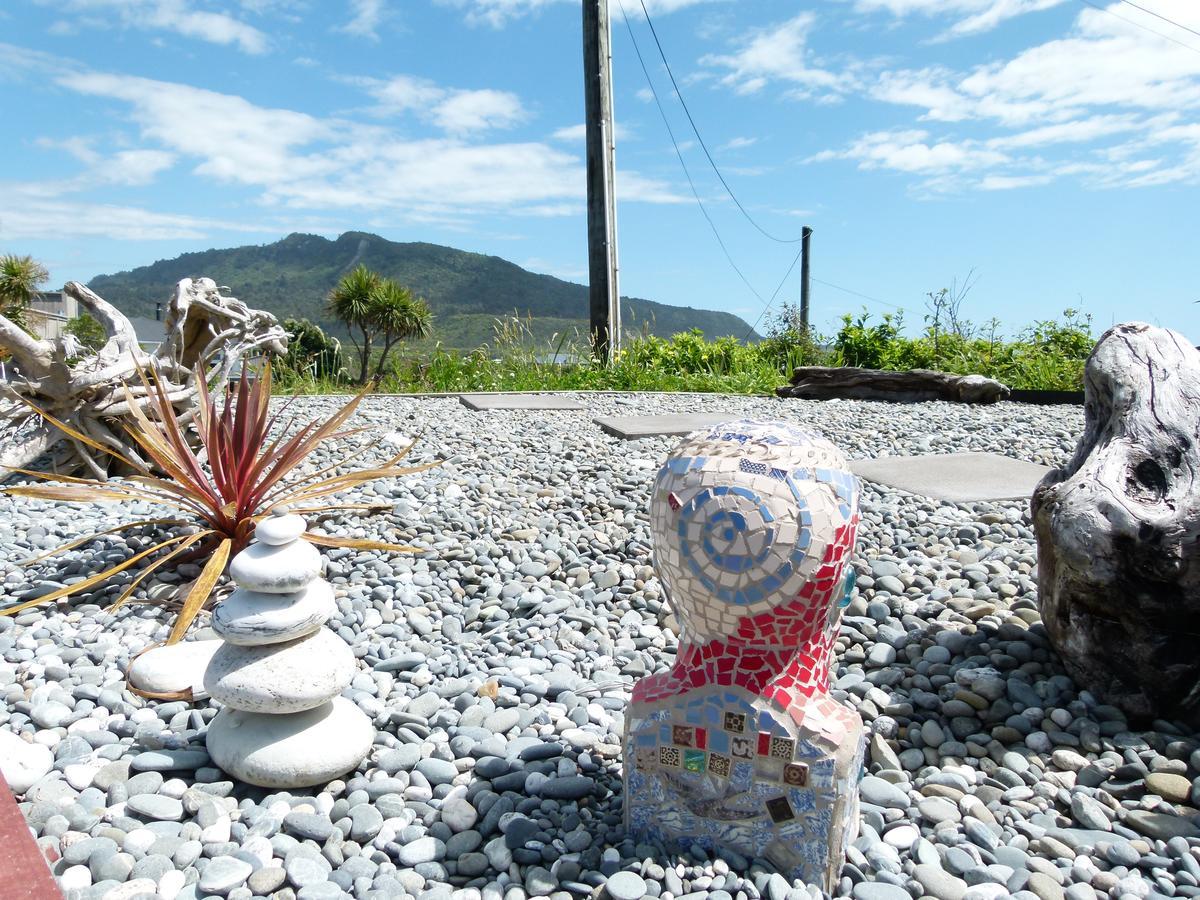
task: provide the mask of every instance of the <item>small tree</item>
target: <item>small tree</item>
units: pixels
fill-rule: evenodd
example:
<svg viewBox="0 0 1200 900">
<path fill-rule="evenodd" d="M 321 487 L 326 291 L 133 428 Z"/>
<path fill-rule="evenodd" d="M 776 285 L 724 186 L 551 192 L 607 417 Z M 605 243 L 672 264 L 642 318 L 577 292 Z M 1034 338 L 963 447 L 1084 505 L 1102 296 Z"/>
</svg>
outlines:
<svg viewBox="0 0 1200 900">
<path fill-rule="evenodd" d="M 66 325 L 65 331 L 76 338 L 85 350 L 94 352 L 100 350 L 108 340 L 108 336 L 98 321 L 88 313 L 84 312 Z"/>
<path fill-rule="evenodd" d="M 373 299 L 382 283 L 381 276 L 360 264 L 341 279 L 328 298 L 328 309 L 338 319 L 346 325 L 359 357 L 359 369 L 358 384 L 365 384 L 368 378 L 371 354 L 378 329 L 371 316 Z"/>
<path fill-rule="evenodd" d="M 414 298 L 409 290 L 390 279 L 384 279 L 371 299 L 370 319 L 383 339 L 383 347 L 376 366 L 375 379 L 379 380 L 384 374 L 388 356 L 394 345 L 402 340 L 427 337 L 432 331 L 432 314 L 424 298 Z"/>
<path fill-rule="evenodd" d="M 49 278 L 49 272 L 44 266 L 27 255 L 4 254 L 0 258 L 0 314 L 22 328 L 27 328 L 26 313 L 33 298 L 40 288 Z"/>
</svg>

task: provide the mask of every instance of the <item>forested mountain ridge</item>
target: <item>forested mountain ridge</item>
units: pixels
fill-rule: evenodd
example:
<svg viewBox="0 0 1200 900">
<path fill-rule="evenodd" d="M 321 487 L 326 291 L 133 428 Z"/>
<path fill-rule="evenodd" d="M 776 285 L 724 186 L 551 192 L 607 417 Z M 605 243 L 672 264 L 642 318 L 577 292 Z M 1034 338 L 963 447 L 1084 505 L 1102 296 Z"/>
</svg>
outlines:
<svg viewBox="0 0 1200 900">
<path fill-rule="evenodd" d="M 435 316 L 435 337 L 450 347 L 472 348 L 491 338 L 494 319 L 513 314 L 530 318 L 533 331 L 540 338 L 571 330 L 588 331 L 588 287 L 526 270 L 504 259 L 428 243 L 397 243 L 365 232 L 348 232 L 333 240 L 316 235 L 294 233 L 274 243 L 188 253 L 132 270 L 93 278 L 88 286 L 129 314 L 154 318 L 156 304 L 168 300 L 178 279 L 204 275 L 230 288 L 229 292 L 249 305 L 272 312 L 280 318 L 306 317 L 337 335 L 345 331 L 325 310 L 325 298 L 343 274 L 360 263 L 402 284 L 427 299 Z M 710 338 L 731 334 L 744 339 L 750 329 L 745 321 L 729 313 L 672 306 L 643 299 L 622 298 L 623 322 L 626 332 L 665 336 L 698 327 Z"/>
</svg>

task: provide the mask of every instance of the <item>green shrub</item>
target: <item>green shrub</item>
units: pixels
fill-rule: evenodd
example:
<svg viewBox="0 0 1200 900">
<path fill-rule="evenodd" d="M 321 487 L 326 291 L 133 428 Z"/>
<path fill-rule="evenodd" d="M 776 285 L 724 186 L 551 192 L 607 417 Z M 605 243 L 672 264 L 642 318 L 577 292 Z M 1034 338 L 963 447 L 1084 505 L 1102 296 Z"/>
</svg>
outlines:
<svg viewBox="0 0 1200 900">
<path fill-rule="evenodd" d="M 75 337 L 86 351 L 93 352 L 100 350 L 108 341 L 108 336 L 104 329 L 96 319 L 87 312 L 83 312 L 75 318 L 70 320 L 65 327 L 65 332 Z"/>
<path fill-rule="evenodd" d="M 811 327 L 803 324 L 797 304 L 784 303 L 778 313 L 767 322 L 766 336 L 757 346 L 758 355 L 764 361 L 775 366 L 784 377 L 789 377 L 794 369 L 801 366 L 824 365 L 829 363 L 830 354 L 821 347 L 819 337 Z"/>
<path fill-rule="evenodd" d="M 848 313 L 842 317 L 842 326 L 835 338 L 833 344 L 835 365 L 880 369 L 891 368 L 890 364 L 900 349 L 896 344 L 902 324 L 902 314 L 884 313 L 881 323 L 868 326 L 869 314 L 865 309 L 856 319 Z"/>
<path fill-rule="evenodd" d="M 326 333 L 317 325 L 306 319 L 287 318 L 282 324 L 289 337 L 288 352 L 276 367 L 277 377 L 287 383 L 291 379 L 342 381 L 347 376 L 340 342 Z"/>
</svg>

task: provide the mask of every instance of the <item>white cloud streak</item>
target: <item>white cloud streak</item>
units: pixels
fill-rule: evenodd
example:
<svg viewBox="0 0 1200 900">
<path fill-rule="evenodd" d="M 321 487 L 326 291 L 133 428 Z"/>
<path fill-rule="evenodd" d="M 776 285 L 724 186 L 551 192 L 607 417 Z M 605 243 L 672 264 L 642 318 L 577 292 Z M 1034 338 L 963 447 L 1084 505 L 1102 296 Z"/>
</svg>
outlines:
<svg viewBox="0 0 1200 900">
<path fill-rule="evenodd" d="M 60 21 L 59 30 L 85 27 L 108 27 L 114 24 L 126 28 L 174 33 L 183 37 L 220 45 L 235 46 L 246 53 L 261 54 L 269 49 L 268 37 L 262 31 L 228 13 L 197 9 L 185 0 L 37 0 L 40 4 L 52 7 L 61 13 L 76 18 Z"/>
<path fill-rule="evenodd" d="M 515 21 L 539 14 L 551 7 L 578 6 L 577 0 L 436 0 L 440 5 L 463 9 L 465 20 L 472 25 L 483 25 L 498 29 L 502 28 Z M 696 5 L 717 2 L 730 2 L 730 0 L 646 0 L 646 5 L 651 15 L 668 14 Z M 633 0 L 627 9 L 630 15 L 641 16 L 641 10 L 637 0 Z"/>
<path fill-rule="evenodd" d="M 735 42 L 737 48 L 729 54 L 708 54 L 701 59 L 701 65 L 726 71 L 719 78 L 720 83 L 740 94 L 755 94 L 774 81 L 791 87 L 790 96 L 800 98 L 838 93 L 848 86 L 848 78 L 811 63 L 808 48 L 808 36 L 816 21 L 815 13 L 803 12 L 789 20 L 750 31 Z"/>
<path fill-rule="evenodd" d="M 518 96 L 510 92 L 493 89 L 466 90 L 443 87 L 427 79 L 401 74 L 388 80 L 360 79 L 356 81 L 378 102 L 373 113 L 386 117 L 411 112 L 451 134 L 464 134 L 513 127 L 529 117 Z"/>
<path fill-rule="evenodd" d="M 138 207 L 46 198 L 19 185 L 3 185 L 7 201 L 0 213 L 0 240 L 29 239 L 57 240 L 67 237 L 89 237 L 119 240 L 201 239 L 216 231 L 230 231 L 271 234 L 280 230 L 278 225 L 264 226 L 178 214 L 163 213 Z"/>
<path fill-rule="evenodd" d="M 958 16 L 956 21 L 943 31 L 935 40 L 940 41 L 983 33 L 992 30 L 1004 22 L 1020 16 L 1049 9 L 1067 2 L 1067 0 L 853 0 L 856 11 L 868 14 L 886 12 L 898 19 L 917 16 L 942 20 Z"/>
<path fill-rule="evenodd" d="M 374 41 L 379 41 L 378 29 L 385 17 L 388 10 L 385 0 L 350 0 L 352 18 L 341 28 L 343 32 Z"/>
</svg>

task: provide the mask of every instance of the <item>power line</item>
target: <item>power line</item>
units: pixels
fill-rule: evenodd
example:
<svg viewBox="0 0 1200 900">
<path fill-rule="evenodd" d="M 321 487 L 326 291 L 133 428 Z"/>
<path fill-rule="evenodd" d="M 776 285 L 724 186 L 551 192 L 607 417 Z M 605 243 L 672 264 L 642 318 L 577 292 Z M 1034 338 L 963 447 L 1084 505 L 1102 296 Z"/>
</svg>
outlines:
<svg viewBox="0 0 1200 900">
<path fill-rule="evenodd" d="M 725 190 L 746 219 L 762 234 L 770 240 L 781 243 L 799 243 L 803 236 L 789 239 L 777 237 L 764 229 L 750 214 L 734 193 L 721 172 L 700 133 L 669 64 L 644 0 L 639 1 L 660 56 L 668 74 L 672 85 L 694 133 L 705 155 Z"/>
<path fill-rule="evenodd" d="M 907 308 L 848 288 L 843 287 L 839 285 L 813 277 L 811 280 L 818 283 L 857 297 L 873 302 L 901 311 L 909 311 Z"/>
<path fill-rule="evenodd" d="M 635 50 L 636 55 L 651 91 L 654 100 L 669 136 L 692 193 L 716 240 L 730 265 L 753 295 L 761 302 L 765 302 L 762 297 L 735 262 L 719 233 L 698 192 L 670 124 L 633 32 L 627 13 L 622 2 L 618 0 L 626 26 Z"/>
<path fill-rule="evenodd" d="M 1110 9 L 1089 0 L 1081 0 L 1079 1 L 1090 7 L 1124 22 L 1193 52 L 1200 54 L 1200 49 L 1149 27 L 1141 23 L 1117 14 Z M 1121 2 L 1128 2 L 1128 0 L 1121 0 Z"/>
<path fill-rule="evenodd" d="M 797 252 L 783 277 L 772 294 L 770 299 L 744 337 L 743 341 L 748 340 L 750 335 L 754 333 L 760 323 L 775 301 L 780 291 L 803 254 L 803 246 Z"/>
<path fill-rule="evenodd" d="M 747 338 L 752 334 L 774 302 L 800 258 L 804 248 L 801 246 L 769 300 L 765 301 L 734 261 L 715 224 L 708 212 L 697 190 L 662 103 L 644 60 L 622 0 L 618 0 L 622 15 L 639 63 L 651 92 L 691 191 L 704 217 L 730 265 L 759 302 L 765 304 L 754 324 L 747 333 Z"/>
<path fill-rule="evenodd" d="M 1170 24 L 1174 25 L 1195 35 L 1200 37 L 1200 30 L 1194 29 L 1184 24 L 1169 18 L 1135 3 L 1130 0 L 1119 0 L 1123 3 Z"/>
</svg>

